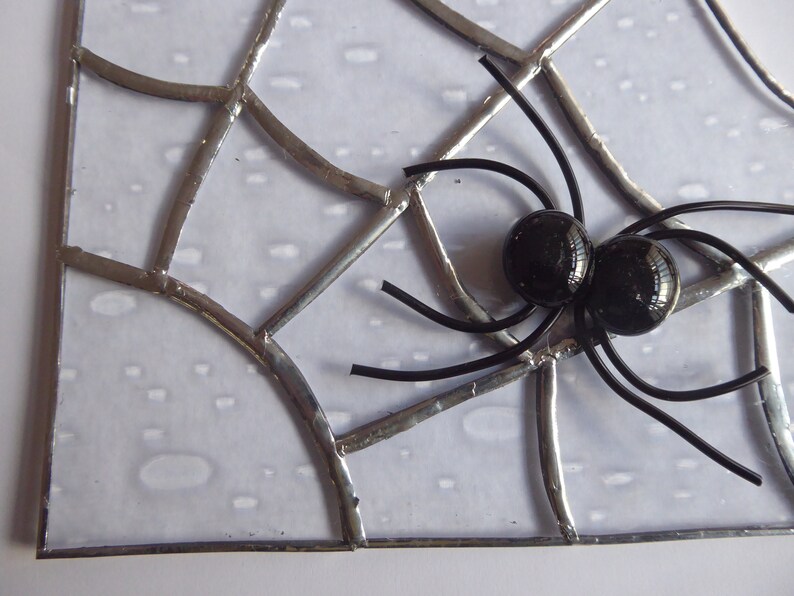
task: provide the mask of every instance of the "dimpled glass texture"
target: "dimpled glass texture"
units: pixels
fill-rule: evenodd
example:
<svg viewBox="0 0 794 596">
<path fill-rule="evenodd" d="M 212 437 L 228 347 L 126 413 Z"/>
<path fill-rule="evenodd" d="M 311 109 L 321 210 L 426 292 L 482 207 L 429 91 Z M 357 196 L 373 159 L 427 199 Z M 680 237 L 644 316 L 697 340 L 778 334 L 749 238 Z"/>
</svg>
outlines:
<svg viewBox="0 0 794 596">
<path fill-rule="evenodd" d="M 452 331 L 426 320 L 379 290 L 386 279 L 435 308 L 463 320 L 466 292 L 496 319 L 523 306 L 504 274 L 501 249 L 514 224 L 540 206 L 522 185 L 490 171 L 440 172 L 409 200 L 401 167 L 432 159 L 500 87 L 476 60 L 484 53 L 406 0 L 344 0 L 333 8 L 308 0 L 287 0 L 263 51 L 254 56 L 244 85 L 237 76 L 271 6 L 267 1 L 86 0 L 76 81 L 65 93 L 75 118 L 64 247 L 63 308 L 40 556 L 213 549 L 342 548 L 434 544 L 564 544 L 547 492 L 538 442 L 536 372 L 506 375 L 490 386 L 487 376 L 517 365 L 517 360 L 474 375 L 432 382 L 398 383 L 349 376 L 351 363 L 399 369 L 435 368 L 472 360 L 504 348 L 487 336 Z M 702 2 L 612 0 L 555 50 L 554 63 L 608 150 L 634 182 L 664 206 L 711 198 L 792 203 L 792 112 L 757 80 Z M 761 488 L 740 480 L 612 393 L 581 354 L 557 362 L 559 463 L 572 518 L 583 543 L 671 538 L 670 531 L 786 531 L 794 525 L 794 489 L 772 439 L 756 387 L 693 403 L 659 404 L 706 440 L 765 477 Z M 754 368 L 753 296 L 748 286 L 693 304 L 648 334 L 614 340 L 621 357 L 646 381 L 670 389 L 696 388 L 732 379 Z M 541 73 L 522 89 L 558 137 L 580 181 L 589 237 L 598 245 L 641 216 L 585 150 Z M 506 162 L 542 182 L 564 211 L 572 213 L 565 182 L 548 147 L 514 103 L 509 101 L 456 155 Z M 578 2 L 450 0 L 448 5 L 484 30 L 529 52 L 560 27 L 580 6 Z M 792 218 L 763 214 L 716 212 L 682 219 L 752 255 L 791 239 Z M 205 86 L 207 101 L 183 101 L 120 87 L 92 56 L 153 79 Z M 771 307 L 783 395 L 794 393 L 794 320 L 774 300 Z M 674 241 L 664 241 L 681 269 L 682 289 L 718 274 L 717 268 Z M 417 410 L 429 415 L 382 440 L 360 441 L 362 428 Z M 168 223 L 190 205 L 165 275 L 154 275 Z M 566 315 L 535 348 L 557 345 L 573 333 Z M 786 262 L 769 274 L 790 293 L 794 292 L 794 264 Z M 289 308 L 323 273 L 333 279 L 294 310 Z M 529 335 L 543 313 L 510 330 L 518 340 Z M 494 58 L 512 76 L 517 67 Z"/>
</svg>

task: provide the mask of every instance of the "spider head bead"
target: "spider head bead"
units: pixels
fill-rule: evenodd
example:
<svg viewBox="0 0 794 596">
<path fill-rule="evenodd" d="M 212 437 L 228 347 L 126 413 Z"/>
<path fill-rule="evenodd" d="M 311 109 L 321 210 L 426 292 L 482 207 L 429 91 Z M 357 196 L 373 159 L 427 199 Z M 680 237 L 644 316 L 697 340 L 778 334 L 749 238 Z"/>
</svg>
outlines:
<svg viewBox="0 0 794 596">
<path fill-rule="evenodd" d="M 593 275 L 594 247 L 584 227 L 577 219 L 563 212 L 555 210 L 543 210 L 534 212 L 518 221 L 507 236 L 503 251 L 503 265 L 506 276 L 515 292 L 531 304 L 549 308 L 561 306 L 569 303 L 586 291 Z"/>
</svg>

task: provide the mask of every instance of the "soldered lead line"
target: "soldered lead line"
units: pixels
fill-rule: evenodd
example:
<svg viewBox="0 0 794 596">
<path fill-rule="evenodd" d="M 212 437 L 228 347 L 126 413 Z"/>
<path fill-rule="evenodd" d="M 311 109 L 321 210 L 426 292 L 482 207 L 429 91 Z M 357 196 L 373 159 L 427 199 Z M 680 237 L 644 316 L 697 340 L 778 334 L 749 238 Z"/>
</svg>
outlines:
<svg viewBox="0 0 794 596">
<path fill-rule="evenodd" d="M 770 293 L 757 282 L 753 282 L 752 304 L 753 311 L 754 349 L 756 366 L 763 366 L 770 370 L 770 374 L 758 383 L 758 388 L 765 417 L 776 448 L 784 468 L 790 480 L 794 483 L 794 440 L 788 408 L 781 378 L 772 312 Z"/>
<path fill-rule="evenodd" d="M 158 79 L 134 72 L 107 60 L 97 55 L 85 47 L 77 46 L 72 51 L 73 58 L 78 61 L 80 65 L 105 80 L 114 84 L 132 91 L 164 99 L 195 102 L 216 102 L 225 103 L 231 96 L 232 92 L 229 87 L 180 83 Z"/>
<path fill-rule="evenodd" d="M 476 46 L 487 53 L 496 56 L 517 66 L 524 64 L 529 59 L 529 53 L 489 31 L 451 8 L 445 3 L 439 0 L 410 0 L 427 14 L 446 28 L 471 44 Z"/>
<path fill-rule="evenodd" d="M 579 538 L 568 500 L 565 486 L 563 464 L 561 454 L 557 412 L 558 387 L 557 380 L 557 360 L 549 359 L 542 363 L 536 376 L 536 418 L 541 469 L 544 485 L 551 507 L 564 540 L 570 544 L 579 543 Z"/>
<path fill-rule="evenodd" d="M 327 262 L 314 276 L 269 318 L 257 328 L 256 334 L 260 337 L 274 334 L 282 328 L 313 301 L 340 276 L 392 225 L 408 206 L 408 196 L 401 192 L 394 192 L 392 197 L 402 196 L 402 200 L 389 207 L 382 208 L 357 236 L 352 239 Z"/>
<path fill-rule="evenodd" d="M 341 191 L 384 206 L 389 204 L 391 191 L 386 187 L 340 169 L 310 147 L 282 123 L 275 116 L 250 88 L 246 86 L 243 99 L 247 108 L 256 121 L 269 137 L 285 151 L 299 164 L 320 180 L 331 185 Z"/>
<path fill-rule="evenodd" d="M 265 14 L 253 43 L 246 56 L 231 89 L 230 97 L 223 106 L 217 109 L 207 131 L 198 144 L 192 159 L 187 167 L 182 180 L 176 192 L 162 232 L 153 267 L 153 273 L 162 276 L 167 274 L 189 212 L 204 181 L 225 139 L 241 110 L 244 90 L 254 73 L 284 6 L 285 0 L 273 0 Z"/>
</svg>

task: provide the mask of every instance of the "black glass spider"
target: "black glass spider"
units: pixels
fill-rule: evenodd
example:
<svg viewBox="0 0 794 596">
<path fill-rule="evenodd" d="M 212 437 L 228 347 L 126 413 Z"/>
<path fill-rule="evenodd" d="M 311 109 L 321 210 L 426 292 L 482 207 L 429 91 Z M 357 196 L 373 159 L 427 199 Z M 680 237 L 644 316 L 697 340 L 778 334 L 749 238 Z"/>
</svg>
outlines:
<svg viewBox="0 0 794 596">
<path fill-rule="evenodd" d="M 717 450 L 671 416 L 632 392 L 609 370 L 594 347 L 599 343 L 615 369 L 633 386 L 651 397 L 674 402 L 697 401 L 734 391 L 766 377 L 770 371 L 762 366 L 732 381 L 696 390 L 674 391 L 654 387 L 637 376 L 620 357 L 611 343 L 610 334 L 631 336 L 646 333 L 661 324 L 674 311 L 680 292 L 680 275 L 671 253 L 658 241 L 676 238 L 706 244 L 726 254 L 759 282 L 790 312 L 794 312 L 794 301 L 773 280 L 737 249 L 716 237 L 699 231 L 665 229 L 638 234 L 678 214 L 716 210 L 753 211 L 794 215 L 794 207 L 782 204 L 733 201 L 696 202 L 669 208 L 635 222 L 595 248 L 585 230 L 582 200 L 574 172 L 556 137 L 519 90 L 496 65 L 485 56 L 479 61 L 511 96 L 548 144 L 565 178 L 573 207 L 573 217 L 559 210 L 543 186 L 527 174 L 500 162 L 482 159 L 453 159 L 417 164 L 404 169 L 406 176 L 456 169 L 477 169 L 494 171 L 514 179 L 534 193 L 545 207 L 518 220 L 508 235 L 503 248 L 503 270 L 512 287 L 528 304 L 516 313 L 501 320 L 484 323 L 461 321 L 436 311 L 385 280 L 382 290 L 427 318 L 449 328 L 470 333 L 487 333 L 506 329 L 528 318 L 538 306 L 550 309 L 546 317 L 528 337 L 497 354 L 453 366 L 428 370 L 390 370 L 354 364 L 350 374 L 394 381 L 428 381 L 459 376 L 507 362 L 533 346 L 551 328 L 569 304 L 573 305 L 577 339 L 598 374 L 618 396 L 675 432 L 715 462 L 748 481 L 760 486 L 762 477 Z M 592 327 L 586 323 L 586 310 L 592 320 Z"/>
</svg>

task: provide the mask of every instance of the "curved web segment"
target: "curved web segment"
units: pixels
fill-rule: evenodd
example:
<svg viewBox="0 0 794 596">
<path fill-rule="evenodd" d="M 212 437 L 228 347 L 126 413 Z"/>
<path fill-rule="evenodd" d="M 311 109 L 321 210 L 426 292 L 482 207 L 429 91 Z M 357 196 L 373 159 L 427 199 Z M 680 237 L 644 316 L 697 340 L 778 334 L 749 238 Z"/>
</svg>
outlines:
<svg viewBox="0 0 794 596">
<path fill-rule="evenodd" d="M 337 168 L 288 130 L 247 86 L 261 60 L 285 2 L 276 0 L 269 3 L 258 32 L 234 81 L 227 87 L 182 84 L 159 80 L 124 69 L 96 55 L 80 45 L 81 14 L 74 20 L 69 115 L 72 124 L 66 135 L 67 146 L 72 147 L 79 68 L 86 68 L 108 81 L 134 91 L 170 100 L 208 102 L 220 104 L 208 129 L 197 137 L 203 140 L 185 171 L 193 172 L 176 191 L 152 268 L 147 271 L 65 245 L 65 225 L 69 202 L 71 155 L 67 155 L 62 238 L 57 255 L 61 263 L 106 279 L 167 297 L 209 319 L 219 330 L 231 336 L 275 375 L 306 423 L 328 467 L 338 498 L 344 545 L 351 548 L 379 543 L 367 541 L 353 485 L 343 455 L 369 446 L 405 430 L 453 406 L 527 376 L 549 358 L 560 361 L 578 354 L 582 348 L 571 338 L 534 354 L 523 352 L 520 363 L 487 375 L 335 437 L 309 385 L 286 353 L 273 340 L 272 336 L 332 283 L 397 219 L 411 201 L 413 212 L 452 299 L 470 320 L 488 324 L 490 316 L 464 288 L 439 238 L 420 191 L 433 177 L 428 172 L 401 189 L 388 189 Z M 200 187 L 228 133 L 242 110 L 247 108 L 265 132 L 311 174 L 341 191 L 375 204 L 378 210 L 372 221 L 337 254 L 269 320 L 254 329 L 193 288 L 167 275 L 182 228 Z M 662 206 L 630 179 L 594 130 L 550 59 L 552 55 L 610 1 L 590 0 L 557 27 L 534 51 L 526 52 L 483 29 L 436 0 L 412 0 L 426 12 L 469 41 L 519 66 L 511 84 L 518 89 L 542 71 L 549 81 L 559 103 L 593 157 L 624 198 L 645 212 L 658 211 Z M 509 94 L 501 89 L 489 97 L 434 155 L 434 161 L 449 159 L 459 152 L 510 100 Z M 733 268 L 684 292 L 679 306 L 683 308 L 747 282 L 748 276 Z M 794 260 L 794 239 L 751 257 L 766 272 Z M 771 327 L 763 317 L 755 336 L 761 347 L 770 346 Z M 517 340 L 505 331 L 495 330 L 490 336 L 504 347 L 516 346 Z M 782 457 L 794 462 L 794 448 L 778 444 Z M 561 520 L 561 529 L 569 538 L 577 535 L 571 519 L 569 526 Z M 46 528 L 41 529 L 40 552 L 46 552 Z M 567 512 L 566 503 L 553 503 L 556 512 Z M 768 384 L 761 387 L 772 403 Z M 554 446 L 550 458 L 560 457 Z"/>
</svg>

